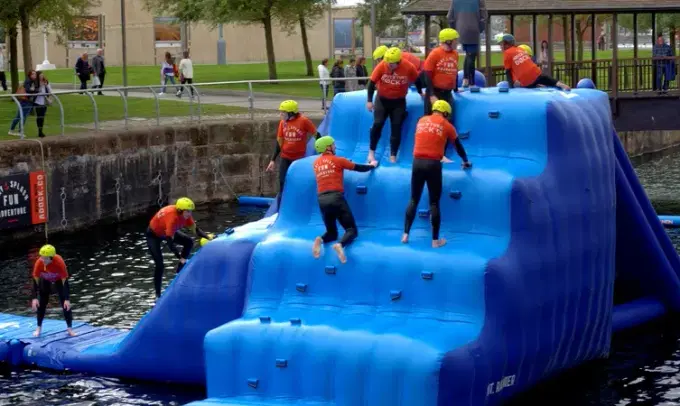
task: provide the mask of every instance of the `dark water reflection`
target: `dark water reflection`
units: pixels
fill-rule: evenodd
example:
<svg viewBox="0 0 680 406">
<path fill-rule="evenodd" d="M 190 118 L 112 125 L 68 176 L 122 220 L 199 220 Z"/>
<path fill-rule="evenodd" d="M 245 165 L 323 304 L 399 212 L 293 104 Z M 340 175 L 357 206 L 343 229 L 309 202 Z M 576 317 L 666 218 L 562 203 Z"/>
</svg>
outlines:
<svg viewBox="0 0 680 406">
<path fill-rule="evenodd" d="M 513 406 L 536 405 L 559 406 L 602 405 L 680 405 L 680 330 L 674 321 L 665 320 L 616 337 L 610 359 L 589 364 L 541 385 L 513 402 Z M 100 227 L 53 240 L 67 259 L 72 277 L 74 317 L 97 325 L 130 328 L 148 311 L 153 299 L 150 259 L 147 255 L 143 235 L 147 217 L 113 226 Z M 73 374 L 55 374 L 33 370 L 9 371 L 0 380 L 0 405 L 178 405 L 206 397 L 202 389 L 124 382 L 116 379 L 92 377 Z M 39 244 L 23 243 L 3 246 L 0 252 L 0 312 L 30 315 L 28 307 L 29 289 L 29 270 Z M 650 197 L 668 213 L 678 204 L 680 193 L 680 151 L 638 165 L 636 169 Z M 200 208 L 195 215 L 203 228 L 218 232 L 226 228 L 260 218 L 261 211 L 241 211 L 227 205 Z M 669 230 L 676 249 L 680 250 L 680 230 Z M 60 317 L 59 309 L 53 306 L 47 317 Z M 166 265 L 173 265 L 173 256 L 166 253 Z"/>
</svg>

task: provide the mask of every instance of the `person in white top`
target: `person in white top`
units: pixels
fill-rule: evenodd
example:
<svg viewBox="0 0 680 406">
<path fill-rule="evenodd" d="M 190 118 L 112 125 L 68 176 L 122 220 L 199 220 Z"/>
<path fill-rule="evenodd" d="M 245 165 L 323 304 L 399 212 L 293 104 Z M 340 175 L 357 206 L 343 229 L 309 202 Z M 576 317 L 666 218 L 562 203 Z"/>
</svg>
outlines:
<svg viewBox="0 0 680 406">
<path fill-rule="evenodd" d="M 328 93 L 330 86 L 330 73 L 327 67 L 328 59 L 323 59 L 318 67 L 318 73 L 320 81 L 319 81 L 322 92 L 322 110 L 326 111 L 326 101 L 328 98 Z"/>
<path fill-rule="evenodd" d="M 48 81 L 43 72 L 37 72 L 37 81 L 39 84 L 39 94 L 44 94 L 36 96 L 34 101 L 36 116 L 36 121 L 38 129 L 38 137 L 45 137 L 43 130 L 45 117 L 48 107 L 51 103 L 51 97 L 43 95 L 51 93 L 51 88 Z"/>
<path fill-rule="evenodd" d="M 3 91 L 7 91 L 7 85 L 5 71 L 5 61 L 4 56 L 2 50 L 0 50 L 0 84 L 2 87 Z"/>
<path fill-rule="evenodd" d="M 191 60 L 189 55 L 189 51 L 183 51 L 183 58 L 179 64 L 180 81 L 181 85 L 189 84 L 189 85 L 193 84 L 193 64 Z M 181 86 L 176 95 L 180 99 L 184 91 L 185 86 Z M 194 88 L 191 86 L 189 86 L 190 94 L 193 99 L 194 96 Z"/>
</svg>

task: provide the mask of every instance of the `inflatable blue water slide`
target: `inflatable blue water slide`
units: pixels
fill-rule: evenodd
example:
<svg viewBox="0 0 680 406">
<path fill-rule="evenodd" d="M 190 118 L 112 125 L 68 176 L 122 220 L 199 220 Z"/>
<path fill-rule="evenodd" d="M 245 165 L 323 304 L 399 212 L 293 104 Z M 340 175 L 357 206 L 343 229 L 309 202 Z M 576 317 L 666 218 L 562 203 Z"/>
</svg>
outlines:
<svg viewBox="0 0 680 406">
<path fill-rule="evenodd" d="M 317 204 L 311 156 L 293 163 L 288 174 L 280 212 L 227 233 L 201 249 L 166 291 L 157 304 L 130 332 L 79 325 L 79 337 L 69 338 L 51 321 L 40 339 L 29 338 L 34 320 L 8 315 L 0 315 L 0 358 L 19 364 L 149 380 L 207 384 L 208 399 L 193 405 L 495 405 L 555 374 L 588 361 L 608 356 L 613 332 L 640 324 L 680 308 L 680 261 L 641 186 L 613 128 L 607 93 L 581 88 L 568 93 L 547 89 L 540 90 L 484 88 L 479 93 L 465 92 L 456 97 L 456 126 L 474 166 L 470 171 L 461 171 L 459 160 L 444 166 L 444 193 L 442 199 L 442 235 L 449 243 L 441 249 L 431 249 L 427 197 L 423 196 L 409 244 L 399 243 L 409 196 L 414 128 L 423 108 L 419 95 L 411 93 L 398 163 L 388 163 L 388 136 L 383 136 L 377 152 L 381 165 L 371 173 L 346 173 L 345 192 L 359 226 L 359 238 L 347 249 L 348 262 L 342 265 L 328 246 L 320 259 L 311 257 L 311 241 L 324 230 Z M 336 95 L 327 129 L 336 139 L 338 153 L 360 163 L 366 159 L 372 115 L 365 110 L 365 92 Z"/>
</svg>

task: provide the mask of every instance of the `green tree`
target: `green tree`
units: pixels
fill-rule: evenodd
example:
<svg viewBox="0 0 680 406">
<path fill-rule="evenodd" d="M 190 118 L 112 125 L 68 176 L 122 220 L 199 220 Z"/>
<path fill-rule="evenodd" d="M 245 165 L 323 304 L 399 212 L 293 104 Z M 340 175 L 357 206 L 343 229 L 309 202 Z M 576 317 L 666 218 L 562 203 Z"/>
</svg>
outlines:
<svg viewBox="0 0 680 406">
<path fill-rule="evenodd" d="M 10 77 L 12 93 L 16 93 L 19 81 L 18 72 L 18 66 L 17 62 L 18 58 L 18 36 L 17 25 L 19 20 L 19 16 L 18 12 L 20 0 L 3 0 L 3 4 L 0 8 L 0 23 L 7 34 L 9 42 L 9 53 Z"/>
<path fill-rule="evenodd" d="M 675 35 L 680 28 L 680 14 L 656 14 L 656 33 L 662 33 L 669 36 L 669 40 L 671 45 L 675 50 L 676 46 Z M 646 14 L 638 14 L 637 20 L 638 32 L 644 32 L 652 29 L 652 15 L 648 13 Z M 630 31 L 634 31 L 633 22 L 633 14 L 623 14 L 618 16 L 618 24 L 622 27 Z M 657 41 L 654 37 L 651 41 Z"/>
<path fill-rule="evenodd" d="M 406 0 L 368 0 L 357 5 L 357 16 L 362 25 L 371 25 L 371 3 L 375 2 L 376 23 L 374 28 L 376 36 L 383 36 L 389 27 L 402 25 L 404 30 L 406 29 L 404 20 L 401 16 L 401 9 L 409 2 Z"/>
<path fill-rule="evenodd" d="M 278 19 L 283 29 L 290 35 L 294 34 L 298 26 L 299 28 L 305 57 L 306 67 L 306 75 L 312 77 L 314 74 L 311 54 L 308 40 L 307 29 L 313 26 L 324 13 L 328 6 L 328 2 L 324 0 L 290 0 L 288 5 L 279 8 Z"/>
</svg>

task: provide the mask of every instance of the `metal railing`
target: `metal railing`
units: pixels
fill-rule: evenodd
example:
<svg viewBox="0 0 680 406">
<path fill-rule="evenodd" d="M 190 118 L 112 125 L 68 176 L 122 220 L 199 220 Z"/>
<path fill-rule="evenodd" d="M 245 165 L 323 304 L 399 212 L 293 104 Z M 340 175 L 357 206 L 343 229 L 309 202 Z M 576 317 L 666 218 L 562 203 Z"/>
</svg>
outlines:
<svg viewBox="0 0 680 406">
<path fill-rule="evenodd" d="M 302 78 L 298 79 L 254 80 L 196 83 L 190 84 L 137 86 L 92 88 L 72 90 L 56 90 L 49 93 L 21 94 L 14 94 L 0 95 L 0 99 L 11 98 L 18 108 L 19 128 L 18 136 L 22 139 L 26 138 L 24 124 L 26 111 L 34 106 L 33 102 L 27 104 L 27 98 L 34 98 L 39 96 L 52 97 L 60 108 L 60 135 L 64 136 L 66 128 L 64 105 L 59 96 L 82 94 L 87 94 L 93 109 L 93 122 L 95 131 L 100 131 L 100 117 L 96 99 L 93 93 L 108 92 L 117 92 L 123 103 L 123 112 L 124 128 L 129 130 L 129 122 L 128 99 L 136 97 L 127 95 L 129 92 L 137 90 L 148 90 L 153 96 L 154 101 L 156 125 L 161 126 L 161 106 L 159 94 L 156 90 L 163 89 L 173 86 L 183 92 L 189 89 L 189 120 L 201 122 L 202 118 L 201 112 L 203 106 L 216 103 L 203 103 L 198 89 L 203 88 L 221 86 L 247 85 L 248 91 L 243 93 L 247 98 L 247 108 L 250 119 L 254 119 L 256 111 L 255 100 L 257 94 L 254 90 L 254 85 L 263 84 L 315 82 L 320 83 L 320 78 Z M 349 81 L 368 80 L 368 77 L 354 77 L 350 78 L 325 78 L 327 89 L 320 85 L 320 100 L 324 114 L 328 111 L 328 94 L 334 81 Z M 273 93 L 262 93 L 260 97 L 270 99 L 295 98 L 295 96 Z M 203 96 L 211 96 L 210 92 L 204 92 Z M 309 97 L 301 97 L 301 99 L 309 99 Z M 277 106 L 270 110 L 277 110 Z M 215 97 L 221 97 L 217 93 Z"/>
</svg>

